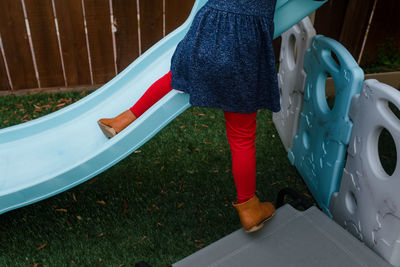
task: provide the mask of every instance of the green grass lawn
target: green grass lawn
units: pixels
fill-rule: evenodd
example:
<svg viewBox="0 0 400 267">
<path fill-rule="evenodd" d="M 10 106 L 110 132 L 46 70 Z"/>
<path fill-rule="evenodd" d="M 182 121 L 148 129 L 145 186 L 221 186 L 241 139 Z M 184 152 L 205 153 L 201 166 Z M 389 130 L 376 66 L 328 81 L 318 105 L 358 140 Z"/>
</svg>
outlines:
<svg viewBox="0 0 400 267">
<path fill-rule="evenodd" d="M 107 171 L 85 183 L 49 199 L 0 215 L 0 266 L 133 266 L 136 261 L 145 260 L 153 266 L 168 266 L 241 227 L 236 212 L 230 203 L 235 200 L 235 190 L 231 170 L 229 147 L 225 135 L 223 112 L 215 109 L 190 108 L 134 153 Z M 270 112 L 260 111 L 258 115 L 257 144 L 257 189 L 260 199 L 275 201 L 278 191 L 285 187 L 290 186 L 307 195 L 307 188 L 295 169 L 288 161 L 285 150 L 273 125 Z M 0 97 L 0 129 L 36 118 L 64 107 L 82 97 L 88 93 L 71 93 Z"/>
</svg>

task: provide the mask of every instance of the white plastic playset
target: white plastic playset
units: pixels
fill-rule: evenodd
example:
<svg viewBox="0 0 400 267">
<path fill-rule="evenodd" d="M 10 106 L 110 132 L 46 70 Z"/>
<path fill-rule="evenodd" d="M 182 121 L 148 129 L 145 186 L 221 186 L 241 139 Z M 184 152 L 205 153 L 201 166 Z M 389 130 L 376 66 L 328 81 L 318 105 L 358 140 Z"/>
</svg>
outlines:
<svg viewBox="0 0 400 267">
<path fill-rule="evenodd" d="M 309 18 L 305 19 L 283 34 L 280 59 L 279 82 L 281 93 L 282 110 L 273 117 L 274 122 L 291 160 L 296 166 L 322 210 L 342 226 L 393 265 L 400 266 L 400 197 L 396 188 L 400 188 L 399 152 L 400 138 L 400 126 L 399 119 L 390 107 L 390 103 L 400 110 L 400 91 L 376 80 L 363 80 L 363 75 L 353 58 L 337 41 L 321 36 L 316 35 Z M 397 166 L 390 176 L 382 166 L 378 152 L 378 141 L 383 129 L 387 130 L 392 137 L 397 149 Z M 334 78 L 336 92 L 335 103 L 332 109 L 327 105 L 325 93 L 325 82 L 328 73 Z M 333 52 L 338 60 L 334 59 Z"/>
</svg>

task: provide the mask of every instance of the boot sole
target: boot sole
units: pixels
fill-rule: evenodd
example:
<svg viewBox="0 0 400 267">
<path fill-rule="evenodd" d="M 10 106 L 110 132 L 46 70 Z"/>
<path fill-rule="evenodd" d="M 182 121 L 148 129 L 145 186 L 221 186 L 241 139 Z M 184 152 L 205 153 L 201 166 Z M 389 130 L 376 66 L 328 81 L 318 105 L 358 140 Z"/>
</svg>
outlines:
<svg viewBox="0 0 400 267">
<path fill-rule="evenodd" d="M 115 130 L 111 127 L 104 124 L 99 121 L 98 120 L 98 124 L 100 128 L 104 134 L 107 138 L 111 138 L 115 136 L 117 134 Z"/>
<path fill-rule="evenodd" d="M 255 232 L 261 229 L 267 221 L 268 221 L 275 215 L 275 211 L 272 215 L 265 219 L 263 221 L 256 225 L 248 229 L 244 229 L 246 233 L 250 233 Z"/>
</svg>

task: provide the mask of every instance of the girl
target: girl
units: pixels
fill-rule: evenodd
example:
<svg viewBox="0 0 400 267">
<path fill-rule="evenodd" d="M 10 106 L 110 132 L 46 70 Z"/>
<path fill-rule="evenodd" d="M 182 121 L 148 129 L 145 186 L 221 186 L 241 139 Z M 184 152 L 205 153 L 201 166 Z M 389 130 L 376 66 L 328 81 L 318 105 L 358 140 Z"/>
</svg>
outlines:
<svg viewBox="0 0 400 267">
<path fill-rule="evenodd" d="M 254 232 L 261 228 L 266 220 L 273 217 L 275 210 L 271 202 L 260 202 L 255 193 L 256 177 L 255 139 L 257 110 L 263 108 L 276 112 L 280 110 L 279 96 L 272 43 L 274 30 L 273 21 L 276 0 L 210 0 L 197 13 L 189 30 L 185 37 L 178 45 L 171 61 L 171 70 L 151 86 L 135 105 L 115 118 L 98 120 L 99 126 L 107 137 L 112 137 L 121 131 L 140 116 L 149 108 L 174 88 L 190 94 L 190 103 L 195 106 L 220 108 L 225 114 L 227 137 L 230 145 L 232 157 L 232 170 L 237 192 L 237 202 L 232 205 L 237 209 L 242 225 L 247 232 Z"/>
</svg>

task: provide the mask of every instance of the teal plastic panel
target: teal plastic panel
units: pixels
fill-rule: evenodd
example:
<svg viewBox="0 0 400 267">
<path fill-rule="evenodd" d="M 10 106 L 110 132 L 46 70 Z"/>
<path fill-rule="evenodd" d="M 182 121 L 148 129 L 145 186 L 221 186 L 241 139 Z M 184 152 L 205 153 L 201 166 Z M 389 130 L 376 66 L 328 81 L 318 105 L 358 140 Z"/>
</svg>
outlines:
<svg viewBox="0 0 400 267">
<path fill-rule="evenodd" d="M 205 4 L 208 0 L 197 0 L 187 21 L 177 29 L 148 50 L 118 75 L 94 93 L 63 109 L 38 119 L 19 125 L 0 130 L 0 214 L 41 200 L 62 192 L 83 182 L 106 170 L 126 157 L 137 149 L 156 134 L 171 121 L 189 107 L 189 95 L 181 94 L 174 90 L 162 99 L 122 132 L 110 140 L 106 138 L 98 128 L 97 120 L 104 117 L 113 117 L 127 109 L 141 97 L 150 85 L 169 70 L 171 58 L 177 45 L 186 34 L 197 11 Z M 275 31 L 274 36 L 278 36 L 326 2 L 310 0 L 278 0 L 275 16 Z"/>
<path fill-rule="evenodd" d="M 289 159 L 297 168 L 317 202 L 324 212 L 330 216 L 329 206 L 332 193 L 338 191 L 344 165 L 344 159 L 348 143 L 349 143 L 353 124 L 348 116 L 353 96 L 360 92 L 364 76 L 363 72 L 351 55 L 341 44 L 332 39 L 319 35 L 313 39 L 311 47 L 306 54 L 304 67 L 307 74 L 304 96 L 303 108 L 301 115 L 298 133 L 293 140 L 293 147 L 288 152 Z M 334 107 L 330 109 L 326 100 L 325 91 L 325 84 L 328 74 L 334 79 L 336 93 Z"/>
</svg>

